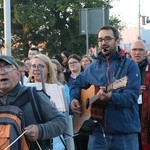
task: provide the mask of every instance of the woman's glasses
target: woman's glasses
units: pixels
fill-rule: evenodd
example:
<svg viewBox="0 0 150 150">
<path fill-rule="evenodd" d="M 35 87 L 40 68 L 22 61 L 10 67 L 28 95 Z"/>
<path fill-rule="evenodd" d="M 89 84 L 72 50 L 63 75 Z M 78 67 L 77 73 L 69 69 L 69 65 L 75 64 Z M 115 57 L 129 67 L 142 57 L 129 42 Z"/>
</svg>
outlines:
<svg viewBox="0 0 150 150">
<path fill-rule="evenodd" d="M 34 68 L 40 69 L 44 69 L 42 68 L 47 67 L 42 64 L 37 64 L 39 65 L 33 64 L 29 66 L 31 67 L 29 68 L 36 69 Z"/>
</svg>

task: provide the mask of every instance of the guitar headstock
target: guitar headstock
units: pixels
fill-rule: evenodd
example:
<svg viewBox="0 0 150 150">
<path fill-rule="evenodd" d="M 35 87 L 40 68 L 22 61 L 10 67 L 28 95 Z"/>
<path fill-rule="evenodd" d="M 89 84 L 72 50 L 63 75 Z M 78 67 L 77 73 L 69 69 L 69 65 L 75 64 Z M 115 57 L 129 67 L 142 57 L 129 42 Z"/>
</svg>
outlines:
<svg viewBox="0 0 150 150">
<path fill-rule="evenodd" d="M 125 77 L 124 77 L 120 79 L 116 80 L 109 86 L 110 90 L 113 90 L 121 88 L 125 88 L 127 85 L 128 79 L 126 75 Z"/>
</svg>

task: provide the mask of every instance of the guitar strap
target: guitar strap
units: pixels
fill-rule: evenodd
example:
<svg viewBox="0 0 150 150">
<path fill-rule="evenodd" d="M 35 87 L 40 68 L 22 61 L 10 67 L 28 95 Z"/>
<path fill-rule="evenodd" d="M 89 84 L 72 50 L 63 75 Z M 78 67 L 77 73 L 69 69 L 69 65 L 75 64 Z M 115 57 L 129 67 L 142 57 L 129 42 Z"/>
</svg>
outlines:
<svg viewBox="0 0 150 150">
<path fill-rule="evenodd" d="M 121 64 L 120 62 L 115 76 L 115 80 L 118 79 L 119 79 L 119 77 L 123 68 L 126 61 L 126 57 L 122 57 L 121 60 Z"/>
<path fill-rule="evenodd" d="M 122 70 L 126 61 L 126 57 L 124 55 L 121 59 L 121 62 L 120 62 L 116 73 L 114 78 L 115 78 L 116 81 L 120 76 Z M 104 128 L 101 122 L 99 122 L 100 127 L 105 141 L 105 144 L 106 148 L 105 149 L 107 150 L 108 148 L 108 143 L 106 139 Z"/>
</svg>

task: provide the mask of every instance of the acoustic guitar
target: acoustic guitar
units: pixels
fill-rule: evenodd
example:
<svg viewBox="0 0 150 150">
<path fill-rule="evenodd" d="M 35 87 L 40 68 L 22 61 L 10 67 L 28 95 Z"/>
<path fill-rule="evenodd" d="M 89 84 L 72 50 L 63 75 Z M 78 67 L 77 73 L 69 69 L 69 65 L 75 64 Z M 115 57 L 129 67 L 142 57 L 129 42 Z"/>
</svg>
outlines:
<svg viewBox="0 0 150 150">
<path fill-rule="evenodd" d="M 95 121 L 101 122 L 103 120 L 106 104 L 106 102 L 98 100 L 99 98 L 100 97 L 95 94 L 99 91 L 99 87 L 97 87 L 93 85 L 91 85 L 87 90 L 83 89 L 81 89 L 81 114 L 74 114 L 73 123 L 74 133 L 77 133 L 80 129 L 84 122 L 85 121 L 91 118 L 92 119 Z M 116 80 L 111 84 L 105 87 L 105 91 L 107 92 L 118 89 L 123 88 L 125 88 L 127 84 L 127 76 L 124 77 L 118 80 Z"/>
</svg>

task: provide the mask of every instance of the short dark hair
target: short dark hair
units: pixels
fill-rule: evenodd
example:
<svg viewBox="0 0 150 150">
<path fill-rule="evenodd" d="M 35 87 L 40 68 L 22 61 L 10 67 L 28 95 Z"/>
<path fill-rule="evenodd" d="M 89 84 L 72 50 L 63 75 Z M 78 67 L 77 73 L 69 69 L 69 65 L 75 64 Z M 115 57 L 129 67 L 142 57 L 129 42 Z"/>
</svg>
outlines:
<svg viewBox="0 0 150 150">
<path fill-rule="evenodd" d="M 58 54 L 56 54 L 52 56 L 52 59 L 55 59 L 62 65 L 63 60 L 62 59 L 60 55 Z"/>
<path fill-rule="evenodd" d="M 72 58 L 77 60 L 79 63 L 81 60 L 80 56 L 76 55 L 78 54 L 73 54 L 69 56 L 68 60 Z"/>
<path fill-rule="evenodd" d="M 67 51 L 63 51 L 60 53 L 64 54 L 67 58 L 70 56 L 70 53 Z"/>
<path fill-rule="evenodd" d="M 98 35 L 100 31 L 103 30 L 112 30 L 113 32 L 113 34 L 116 40 L 117 39 L 121 36 L 120 35 L 118 31 L 115 27 L 108 25 L 109 26 L 105 26 L 101 27 L 98 33 Z"/>
<path fill-rule="evenodd" d="M 39 53 L 39 48 L 37 47 L 32 47 L 28 50 L 38 51 Z"/>
</svg>

